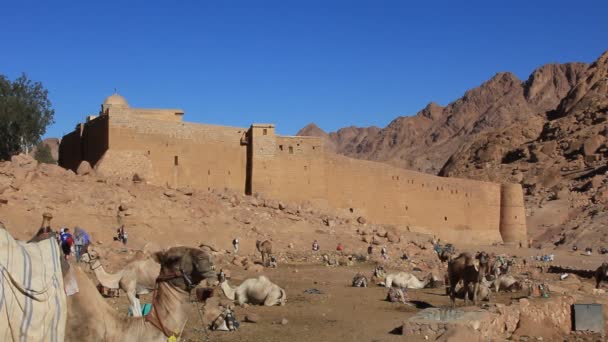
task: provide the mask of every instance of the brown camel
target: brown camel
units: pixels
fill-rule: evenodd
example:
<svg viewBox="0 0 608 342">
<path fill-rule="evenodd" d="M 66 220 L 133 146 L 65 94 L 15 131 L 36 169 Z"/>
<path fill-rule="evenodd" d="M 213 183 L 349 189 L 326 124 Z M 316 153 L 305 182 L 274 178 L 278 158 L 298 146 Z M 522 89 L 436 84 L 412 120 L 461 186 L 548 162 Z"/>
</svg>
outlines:
<svg viewBox="0 0 608 342">
<path fill-rule="evenodd" d="M 608 281 L 608 263 L 604 262 L 603 264 L 598 267 L 595 273 L 596 287 L 596 289 L 599 289 L 602 281 Z"/>
<path fill-rule="evenodd" d="M 68 313 L 66 329 L 66 341 L 148 341 L 165 342 L 171 336 L 179 336 L 187 320 L 187 310 L 190 290 L 204 279 L 211 279 L 216 277 L 212 259 L 208 254 L 196 248 L 184 247 L 174 247 L 169 250 L 155 253 L 154 258 L 161 264 L 161 272 L 156 281 L 156 287 L 153 298 L 153 307 L 149 315 L 145 317 L 125 317 L 114 310 L 101 296 L 92 282 L 83 271 L 76 267 L 71 267 L 78 282 L 79 290 L 77 294 L 68 297 Z"/>
<path fill-rule="evenodd" d="M 46 239 L 51 237 L 55 237 L 55 233 L 52 230 L 50 226 L 51 220 L 53 218 L 52 214 L 44 212 L 42 216 L 43 216 L 43 219 L 40 227 L 36 234 L 31 239 L 27 241 L 29 243 L 38 242 Z"/>
<path fill-rule="evenodd" d="M 262 261 L 264 266 L 265 267 L 269 266 L 270 258 L 270 257 L 272 253 L 272 244 L 270 240 L 263 240 L 265 241 L 256 240 L 256 246 L 257 250 L 261 253 L 262 257 Z"/>
<path fill-rule="evenodd" d="M 477 305 L 477 296 L 480 284 L 485 276 L 489 271 L 490 262 L 488 254 L 484 252 L 479 252 L 474 257 L 469 253 L 466 252 L 453 259 L 448 263 L 448 277 L 450 288 L 449 292 L 452 305 L 452 307 L 455 307 L 455 301 L 456 293 L 455 288 L 459 281 L 462 280 L 464 289 L 469 289 L 469 283 L 473 283 L 473 300 L 475 305 Z M 465 305 L 468 305 L 469 300 L 469 296 L 464 296 Z M 476 258 L 479 262 L 479 267 L 477 268 L 474 261 Z"/>
<path fill-rule="evenodd" d="M 141 294 L 146 294 L 154 290 L 157 278 L 159 275 L 161 268 L 157 262 L 151 258 L 133 261 L 126 265 L 124 269 L 114 274 L 107 273 L 104 269 L 99 259 L 98 253 L 93 249 L 87 253 L 84 253 L 81 260 L 89 265 L 91 270 L 95 273 L 97 279 L 105 288 L 115 289 L 119 288 L 125 292 L 129 300 L 132 313 L 136 317 L 142 316 L 141 307 L 138 296 Z"/>
</svg>

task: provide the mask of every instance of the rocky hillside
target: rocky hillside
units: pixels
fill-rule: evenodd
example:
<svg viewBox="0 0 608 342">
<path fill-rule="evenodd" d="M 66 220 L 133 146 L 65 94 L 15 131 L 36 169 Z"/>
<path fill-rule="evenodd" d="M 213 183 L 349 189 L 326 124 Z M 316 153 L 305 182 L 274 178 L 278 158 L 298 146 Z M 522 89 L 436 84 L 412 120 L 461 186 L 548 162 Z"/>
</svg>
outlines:
<svg viewBox="0 0 608 342">
<path fill-rule="evenodd" d="M 608 221 L 608 215 L 604 215 L 608 199 L 607 168 L 608 148 L 606 142 L 608 135 L 608 51 L 591 65 L 580 63 L 546 65 L 536 69 L 524 83 L 509 73 L 500 73 L 477 88 L 467 91 L 463 97 L 445 107 L 432 103 L 413 117 L 398 117 L 385 128 L 346 128 L 334 133 L 326 134 L 310 125 L 300 133 L 325 136 L 335 151 L 353 157 L 386 162 L 395 165 L 441 175 L 502 182 L 519 182 L 525 187 L 530 235 L 540 243 L 555 243 L 568 248 L 575 244 L 608 245 L 608 233 L 601 229 Z"/>
<path fill-rule="evenodd" d="M 540 211 L 545 208 L 563 207 L 564 216 L 558 215 L 542 225 L 554 229 L 540 230 L 540 234 L 558 236 L 563 233 L 567 236 L 562 242 L 567 245 L 574 244 L 578 240 L 596 237 L 603 242 L 608 238 L 608 232 L 603 232 L 607 218 L 604 214 L 608 200 L 607 168 L 608 148 L 607 142 L 608 132 L 608 51 L 587 69 L 580 80 L 558 104 L 554 110 L 541 117 L 541 126 L 519 123 L 507 128 L 481 135 L 461 146 L 441 170 L 440 175 L 472 178 L 495 181 L 512 181 L 521 183 L 526 191 L 529 208 Z"/>
<path fill-rule="evenodd" d="M 588 65 L 580 63 L 546 65 L 535 70 L 524 83 L 511 73 L 500 73 L 478 87 L 466 92 L 463 97 L 444 107 L 432 102 L 414 116 L 400 117 L 394 120 L 386 128 L 371 127 L 367 128 L 349 127 L 327 134 L 312 123 L 300 131 L 297 135 L 310 135 L 326 137 L 330 147 L 339 153 L 356 158 L 386 162 L 398 166 L 436 174 L 460 146 L 473 140 L 480 134 L 506 128 L 518 123 L 525 123 L 540 131 L 545 113 L 555 109 L 563 98 L 580 80 Z"/>
</svg>

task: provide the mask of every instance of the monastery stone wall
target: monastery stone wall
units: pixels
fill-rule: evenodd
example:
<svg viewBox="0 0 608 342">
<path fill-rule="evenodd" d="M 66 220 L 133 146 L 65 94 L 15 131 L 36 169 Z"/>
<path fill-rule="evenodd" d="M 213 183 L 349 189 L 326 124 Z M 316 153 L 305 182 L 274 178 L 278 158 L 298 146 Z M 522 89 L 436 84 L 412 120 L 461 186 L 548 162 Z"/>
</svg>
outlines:
<svg viewBox="0 0 608 342">
<path fill-rule="evenodd" d="M 396 225 L 400 229 L 433 234 L 449 242 L 467 238 L 470 242 L 526 242 L 527 236 L 522 188 L 519 184 L 502 184 L 452 178 L 445 178 L 398 168 L 382 163 L 353 159 L 325 151 L 322 138 L 277 136 L 273 124 L 254 124 L 249 128 L 227 127 L 154 119 L 154 111 L 147 117 L 122 113 L 120 108 L 112 108 L 112 115 L 103 115 L 79 126 L 75 131 L 63 137 L 60 148 L 60 166 L 76 170 L 81 160 L 88 160 L 101 175 L 131 178 L 136 173 L 152 184 L 175 187 L 189 186 L 207 190 L 227 188 L 249 194 L 259 193 L 266 197 L 295 202 L 303 201 L 344 210 L 366 217 L 370 222 Z"/>
</svg>

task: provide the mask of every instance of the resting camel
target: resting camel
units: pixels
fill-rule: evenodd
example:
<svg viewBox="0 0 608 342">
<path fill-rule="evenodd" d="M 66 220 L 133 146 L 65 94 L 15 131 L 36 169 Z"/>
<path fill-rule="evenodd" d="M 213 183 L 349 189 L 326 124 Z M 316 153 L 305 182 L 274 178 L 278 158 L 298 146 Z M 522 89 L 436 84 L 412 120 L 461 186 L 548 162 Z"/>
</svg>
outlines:
<svg viewBox="0 0 608 342">
<path fill-rule="evenodd" d="M 257 250 L 261 253 L 262 257 L 263 266 L 267 268 L 269 261 L 270 263 L 270 257 L 272 253 L 272 244 L 270 240 L 263 240 L 265 241 L 256 240 L 256 246 Z"/>
<path fill-rule="evenodd" d="M 512 276 L 508 275 L 500 275 L 492 281 L 485 282 L 485 286 L 486 285 L 494 289 L 495 292 L 504 291 L 508 291 L 521 290 L 523 287 L 521 282 L 516 279 Z"/>
<path fill-rule="evenodd" d="M 596 289 L 599 289 L 602 281 L 608 281 L 608 263 L 604 262 L 597 269 L 594 276 L 595 276 L 596 284 Z"/>
<path fill-rule="evenodd" d="M 480 284 L 489 270 L 490 262 L 488 254 L 484 252 L 477 253 L 474 257 L 469 253 L 464 253 L 460 253 L 460 255 L 448 263 L 448 278 L 450 286 L 450 291 L 449 291 L 452 307 L 455 307 L 455 298 L 456 294 L 455 287 L 461 279 L 464 283 L 464 288 L 469 290 L 469 284 L 473 282 L 473 301 L 476 306 L 477 304 L 477 295 Z M 469 296 L 464 296 L 465 304 L 468 306 Z M 479 267 L 476 267 L 474 260 L 477 259 L 479 262 Z"/>
<path fill-rule="evenodd" d="M 225 279 L 220 279 L 220 286 L 224 294 L 228 299 L 237 301 L 240 306 L 244 305 L 246 303 L 258 305 L 272 306 L 277 305 L 284 305 L 286 302 L 286 294 L 284 290 L 277 285 L 273 283 L 265 276 L 260 276 L 257 278 L 250 278 L 244 281 L 236 288 L 232 288 Z"/>
<path fill-rule="evenodd" d="M 374 269 L 371 279 L 372 282 L 378 285 L 383 284 L 386 277 L 386 272 L 383 266 L 381 265 L 377 265 Z"/>
<path fill-rule="evenodd" d="M 125 269 L 113 274 L 107 273 L 100 262 L 98 254 L 93 249 L 90 252 L 83 254 L 81 260 L 88 264 L 100 283 L 105 287 L 113 289 L 118 288 L 122 289 L 126 294 L 129 300 L 132 313 L 136 317 L 142 316 L 141 306 L 138 295 L 142 294 L 146 294 L 154 290 L 156 280 L 162 267 L 156 261 L 151 258 L 133 261 L 126 265 Z"/>
<path fill-rule="evenodd" d="M 153 299 L 153 308 L 147 317 L 125 317 L 112 308 L 101 296 L 93 283 L 79 267 L 71 267 L 78 282 L 79 293 L 68 297 L 68 313 L 66 329 L 66 341 L 106 341 L 111 342 L 126 341 L 139 341 L 166 342 L 169 337 L 180 334 L 188 318 L 189 294 L 190 290 L 204 279 L 214 278 L 216 275 L 211 257 L 200 249 L 187 247 L 174 247 L 166 251 L 157 252 L 153 256 L 161 265 L 160 275 L 156 280 L 156 287 Z"/>
<path fill-rule="evenodd" d="M 409 273 L 405 272 L 400 272 L 396 273 L 391 273 L 386 276 L 385 283 L 385 287 L 409 288 L 412 289 L 420 289 L 428 287 L 431 283 L 433 279 L 432 274 L 426 277 L 424 281 L 420 281 L 417 277 Z"/>
<path fill-rule="evenodd" d="M 460 299 L 465 299 L 466 294 L 470 301 L 474 299 L 473 290 L 474 292 L 474 284 L 470 282 L 467 290 L 460 281 L 455 288 L 456 293 L 456 297 Z M 479 285 L 477 292 L 477 296 L 478 300 L 485 301 L 490 301 L 491 296 L 491 292 L 490 287 L 486 284 L 483 283 Z"/>
</svg>

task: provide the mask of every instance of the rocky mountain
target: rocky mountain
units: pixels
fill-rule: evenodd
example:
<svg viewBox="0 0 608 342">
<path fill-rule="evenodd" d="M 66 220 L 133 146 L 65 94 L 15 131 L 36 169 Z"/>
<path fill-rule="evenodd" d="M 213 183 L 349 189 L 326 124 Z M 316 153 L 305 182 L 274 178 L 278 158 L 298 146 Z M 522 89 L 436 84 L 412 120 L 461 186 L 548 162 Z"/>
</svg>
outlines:
<svg viewBox="0 0 608 342">
<path fill-rule="evenodd" d="M 328 134 L 312 124 L 301 130 L 297 135 L 312 135 L 325 137 L 331 146 L 336 152 L 352 157 L 385 162 L 402 167 L 436 174 L 459 147 L 472 141 L 480 134 L 511 126 L 518 123 L 532 126 L 540 131 L 545 113 L 555 109 L 562 99 L 579 81 L 588 66 L 584 63 L 548 64 L 535 70 L 524 83 L 511 73 L 499 73 L 478 87 L 467 91 L 464 96 L 444 107 L 432 102 L 415 115 L 399 117 L 394 120 L 385 128 L 371 127 L 367 128 L 349 127 Z"/>
<path fill-rule="evenodd" d="M 440 175 L 473 178 L 485 180 L 520 182 L 526 191 L 529 209 L 538 213 L 545 211 L 555 213 L 550 220 L 538 219 L 538 224 L 548 229 L 538 229 L 539 240 L 558 236 L 557 242 L 567 245 L 592 240 L 608 243 L 608 233 L 603 228 L 608 220 L 608 215 L 604 214 L 608 205 L 608 144 L 608 51 L 586 70 L 580 79 L 551 111 L 541 118 L 541 127 L 536 134 L 537 125 L 532 126 L 525 123 L 519 123 L 510 127 L 479 135 L 466 144 L 461 145 L 441 170 Z"/>
<path fill-rule="evenodd" d="M 608 245 L 608 233 L 602 229 L 608 221 L 608 214 L 604 214 L 608 206 L 608 51 L 590 65 L 582 63 L 550 64 L 538 68 L 523 83 L 510 73 L 500 73 L 478 87 L 466 92 L 464 96 L 444 107 L 432 103 L 414 116 L 397 118 L 384 129 L 347 128 L 324 135 L 337 152 L 353 157 L 386 162 L 395 165 L 440 175 L 501 182 L 520 182 L 525 189 L 530 236 L 539 244 L 557 245 L 568 248 L 575 244 Z M 319 129 L 301 132 L 319 135 Z"/>
</svg>

